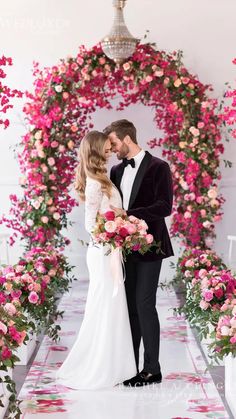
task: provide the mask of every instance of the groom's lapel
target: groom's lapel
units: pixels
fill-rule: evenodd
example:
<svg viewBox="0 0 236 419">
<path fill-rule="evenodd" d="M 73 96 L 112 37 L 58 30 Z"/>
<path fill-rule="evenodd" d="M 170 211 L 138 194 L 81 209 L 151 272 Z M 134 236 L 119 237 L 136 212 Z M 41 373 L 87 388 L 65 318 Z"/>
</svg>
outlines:
<svg viewBox="0 0 236 419">
<path fill-rule="evenodd" d="M 123 200 L 123 195 L 120 187 L 121 183 L 121 181 L 124 171 L 124 165 L 121 163 L 118 167 L 116 171 L 116 185 L 121 195 L 121 196 Z"/>
<path fill-rule="evenodd" d="M 130 197 L 128 209 L 130 209 L 132 206 L 136 198 L 143 179 L 147 168 L 151 160 L 152 156 L 149 152 L 148 153 L 146 150 L 145 155 L 140 165 L 135 178 L 132 189 Z"/>
</svg>

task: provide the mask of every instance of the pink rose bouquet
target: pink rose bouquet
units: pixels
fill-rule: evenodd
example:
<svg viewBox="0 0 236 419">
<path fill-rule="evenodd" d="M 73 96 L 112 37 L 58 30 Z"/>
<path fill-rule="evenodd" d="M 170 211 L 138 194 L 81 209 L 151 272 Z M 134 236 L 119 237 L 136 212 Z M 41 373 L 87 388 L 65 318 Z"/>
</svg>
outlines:
<svg viewBox="0 0 236 419">
<path fill-rule="evenodd" d="M 98 214 L 95 227 L 92 233 L 92 236 L 95 243 L 105 245 L 110 245 L 111 248 L 121 248 L 124 255 L 130 254 L 132 252 L 137 252 L 144 254 L 152 248 L 157 248 L 158 253 L 160 250 L 160 243 L 156 243 L 152 235 L 148 233 L 148 227 L 145 221 L 132 216 L 115 216 L 114 211 L 108 211 L 103 214 Z"/>
</svg>

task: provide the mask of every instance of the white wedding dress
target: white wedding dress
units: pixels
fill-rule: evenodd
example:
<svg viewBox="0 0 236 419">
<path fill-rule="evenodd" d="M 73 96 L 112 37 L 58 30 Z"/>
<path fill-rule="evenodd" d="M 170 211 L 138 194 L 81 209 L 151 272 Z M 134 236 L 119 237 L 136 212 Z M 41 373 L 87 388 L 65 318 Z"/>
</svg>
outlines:
<svg viewBox="0 0 236 419">
<path fill-rule="evenodd" d="M 108 246 L 94 245 L 91 240 L 87 253 L 87 262 L 89 273 L 89 286 L 84 317 L 78 336 L 71 350 L 63 364 L 56 373 L 57 382 L 74 389 L 95 389 L 112 387 L 135 375 L 137 371 L 135 361 L 125 290 L 120 249 L 116 249 L 107 255 Z M 98 210 L 102 213 L 111 210 L 110 205 L 121 208 L 122 204 L 119 192 L 114 185 L 110 200 L 101 190 L 101 183 L 93 179 L 87 178 L 85 194 L 85 228 L 90 234 L 93 228 Z"/>
</svg>

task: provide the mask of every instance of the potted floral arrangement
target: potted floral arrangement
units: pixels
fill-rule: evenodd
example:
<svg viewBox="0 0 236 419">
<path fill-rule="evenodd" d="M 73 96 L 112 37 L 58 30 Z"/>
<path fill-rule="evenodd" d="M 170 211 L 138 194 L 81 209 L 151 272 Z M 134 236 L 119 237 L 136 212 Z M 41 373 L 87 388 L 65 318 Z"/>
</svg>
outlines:
<svg viewBox="0 0 236 419">
<path fill-rule="evenodd" d="M 4 415 L 8 403 L 9 401 L 9 413 L 14 413 L 15 417 L 19 417 L 20 412 L 19 403 L 16 397 L 16 390 L 14 381 L 12 379 L 12 369 L 17 361 L 19 360 L 15 353 L 18 347 L 23 344 L 24 341 L 28 339 L 27 332 L 29 328 L 27 317 L 23 313 L 23 308 L 20 301 L 20 293 L 15 290 L 11 286 L 11 282 L 5 281 L 5 277 L 2 277 L 0 272 L 0 284 L 2 285 L 0 293 L 0 372 L 0 415 Z"/>
</svg>

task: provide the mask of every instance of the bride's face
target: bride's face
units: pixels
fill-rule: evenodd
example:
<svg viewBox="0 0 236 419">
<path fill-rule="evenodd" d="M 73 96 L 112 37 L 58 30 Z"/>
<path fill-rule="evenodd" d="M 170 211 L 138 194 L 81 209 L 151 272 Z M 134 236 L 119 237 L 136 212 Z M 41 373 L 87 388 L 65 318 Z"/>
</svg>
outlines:
<svg viewBox="0 0 236 419">
<path fill-rule="evenodd" d="M 111 156 L 112 153 L 111 152 L 112 148 L 110 139 L 107 139 L 104 145 L 104 152 L 106 160 L 108 160 Z"/>
</svg>

